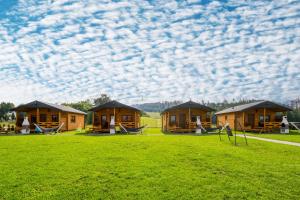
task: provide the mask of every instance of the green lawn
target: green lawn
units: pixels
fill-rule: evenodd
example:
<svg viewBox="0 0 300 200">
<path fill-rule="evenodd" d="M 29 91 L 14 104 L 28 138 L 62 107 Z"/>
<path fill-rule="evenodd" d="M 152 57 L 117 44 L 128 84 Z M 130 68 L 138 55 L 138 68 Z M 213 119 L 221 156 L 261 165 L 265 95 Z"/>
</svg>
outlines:
<svg viewBox="0 0 300 200">
<path fill-rule="evenodd" d="M 291 146 L 276 144 L 253 140 L 249 140 L 249 147 L 243 143 L 242 138 L 238 138 L 240 146 L 234 146 L 226 140 L 220 142 L 217 135 L 203 136 L 181 135 L 161 135 L 159 129 L 147 129 L 145 135 L 87 136 L 76 133 L 61 134 L 53 136 L 45 135 L 15 136 L 0 136 L 0 199 L 298 199 L 300 195 L 300 148 Z"/>
</svg>

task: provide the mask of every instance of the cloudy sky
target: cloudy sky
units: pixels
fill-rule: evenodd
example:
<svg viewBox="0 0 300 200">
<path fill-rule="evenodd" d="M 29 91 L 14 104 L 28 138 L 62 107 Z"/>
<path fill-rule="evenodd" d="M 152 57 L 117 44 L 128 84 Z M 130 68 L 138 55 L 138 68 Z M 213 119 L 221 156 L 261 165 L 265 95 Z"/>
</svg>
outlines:
<svg viewBox="0 0 300 200">
<path fill-rule="evenodd" d="M 174 1 L 170 0 L 145 1 L 139 0 L 122 1 L 74 0 L 0 0 L 0 101 L 11 101 L 17 104 L 37 99 L 56 103 L 76 101 L 95 97 L 101 93 L 106 93 L 116 99 L 126 103 L 137 103 L 167 100 L 195 100 L 216 101 L 246 98 L 268 99 L 282 102 L 300 96 L 300 0 L 273 0 L 257 1 L 225 0 L 221 1 L 201 0 Z"/>
</svg>

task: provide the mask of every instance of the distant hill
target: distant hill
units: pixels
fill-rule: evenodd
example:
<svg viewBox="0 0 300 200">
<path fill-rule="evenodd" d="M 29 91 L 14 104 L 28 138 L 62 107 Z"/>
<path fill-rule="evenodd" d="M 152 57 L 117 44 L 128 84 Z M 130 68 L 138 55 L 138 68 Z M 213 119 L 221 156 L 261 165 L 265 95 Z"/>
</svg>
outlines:
<svg viewBox="0 0 300 200">
<path fill-rule="evenodd" d="M 168 101 L 164 102 L 160 102 L 150 103 L 138 104 L 132 105 L 146 112 L 161 112 L 166 109 L 173 106 L 183 103 L 182 101 L 173 101 L 169 102 Z M 258 100 L 240 100 L 236 101 L 234 100 L 230 102 L 226 101 L 217 103 L 207 102 L 201 101 L 203 102 L 198 102 L 204 105 L 208 106 L 216 110 L 217 111 L 219 111 L 226 108 L 235 106 L 243 104 L 250 103 L 257 101 Z"/>
<path fill-rule="evenodd" d="M 142 110 L 146 112 L 161 112 L 167 108 L 183 103 L 182 101 L 174 101 L 170 102 L 159 102 L 151 103 L 137 104 L 133 105 L 133 106 Z"/>
</svg>

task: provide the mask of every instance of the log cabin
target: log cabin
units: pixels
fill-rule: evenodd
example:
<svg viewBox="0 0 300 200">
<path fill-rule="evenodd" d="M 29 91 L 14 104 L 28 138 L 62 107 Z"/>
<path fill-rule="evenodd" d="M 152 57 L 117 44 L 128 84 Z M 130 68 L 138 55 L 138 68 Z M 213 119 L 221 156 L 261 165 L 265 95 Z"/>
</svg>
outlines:
<svg viewBox="0 0 300 200">
<path fill-rule="evenodd" d="M 245 104 L 225 109 L 216 113 L 217 117 L 217 124 L 220 126 L 224 126 L 227 122 L 230 127 L 236 130 L 242 130 L 254 132 L 270 132 L 274 130 L 279 129 L 281 125 L 282 117 L 287 114 L 287 112 L 292 110 L 292 109 L 284 105 L 269 101 L 258 101 L 253 103 Z"/>
<path fill-rule="evenodd" d="M 139 128 L 140 126 L 140 122 L 141 112 L 139 109 L 126 105 L 114 100 L 97 106 L 89 110 L 93 112 L 92 118 L 93 124 L 93 132 L 108 133 L 109 131 L 111 118 L 114 116 L 115 120 L 115 125 L 117 128 L 120 124 L 126 128 Z"/>
<path fill-rule="evenodd" d="M 211 122 L 212 113 L 214 109 L 198 103 L 192 101 L 188 101 L 188 102 L 175 106 L 171 107 L 167 109 L 162 112 L 162 128 L 163 132 L 189 132 L 187 133 L 194 132 L 196 129 L 196 125 L 197 117 L 200 117 L 201 123 L 204 128 L 211 128 L 212 123 Z"/>
<path fill-rule="evenodd" d="M 20 105 L 11 110 L 16 112 L 16 131 L 19 132 L 22 128 L 22 124 L 26 116 L 30 124 L 30 132 L 34 132 L 35 128 L 34 123 L 35 123 L 44 128 L 54 128 L 59 126 L 63 123 L 61 131 L 67 131 L 74 130 L 80 128 L 85 128 L 85 117 L 86 113 L 67 106 L 60 105 L 49 103 L 38 101 L 34 101 L 29 103 Z"/>
</svg>

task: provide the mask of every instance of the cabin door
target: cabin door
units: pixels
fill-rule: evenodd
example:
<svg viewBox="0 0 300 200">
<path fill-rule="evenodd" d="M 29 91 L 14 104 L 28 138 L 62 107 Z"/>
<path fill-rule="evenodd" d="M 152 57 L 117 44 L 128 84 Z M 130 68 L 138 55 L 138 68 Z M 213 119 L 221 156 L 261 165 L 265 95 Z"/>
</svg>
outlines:
<svg viewBox="0 0 300 200">
<path fill-rule="evenodd" d="M 186 115 L 182 113 L 182 114 L 179 115 L 179 127 L 182 128 L 186 128 Z"/>
<path fill-rule="evenodd" d="M 252 127 L 250 128 L 254 128 L 255 118 L 254 114 L 248 114 L 248 125 Z"/>
<path fill-rule="evenodd" d="M 104 129 L 108 129 L 108 124 L 106 115 L 102 115 L 101 118 L 101 128 Z"/>
</svg>

